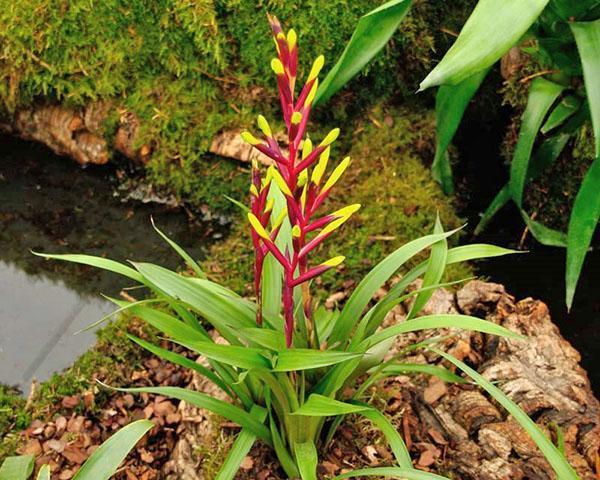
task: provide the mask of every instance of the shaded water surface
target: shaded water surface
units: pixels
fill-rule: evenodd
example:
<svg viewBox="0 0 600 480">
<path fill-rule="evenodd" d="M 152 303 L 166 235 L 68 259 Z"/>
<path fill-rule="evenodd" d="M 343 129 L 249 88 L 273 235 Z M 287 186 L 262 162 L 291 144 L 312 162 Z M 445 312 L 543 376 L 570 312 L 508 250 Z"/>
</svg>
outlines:
<svg viewBox="0 0 600 480">
<path fill-rule="evenodd" d="M 82 169 L 71 160 L 57 156 L 40 146 L 0 136 L 0 383 L 18 385 L 26 392 L 32 378 L 43 380 L 67 366 L 95 341 L 93 331 L 74 336 L 74 332 L 102 317 L 115 308 L 98 293 L 116 296 L 129 283 L 116 275 L 79 265 L 47 260 L 32 255 L 30 251 L 69 253 L 87 253 L 122 260 L 149 261 L 176 269 L 180 264 L 179 259 L 154 231 L 150 223 L 151 214 L 159 227 L 196 257 L 201 258 L 207 245 L 221 234 L 209 225 L 190 222 L 187 214 L 181 210 L 155 204 L 122 202 L 113 189 L 115 171 L 109 166 Z M 133 290 L 130 295 L 137 296 L 143 293 Z"/>
</svg>

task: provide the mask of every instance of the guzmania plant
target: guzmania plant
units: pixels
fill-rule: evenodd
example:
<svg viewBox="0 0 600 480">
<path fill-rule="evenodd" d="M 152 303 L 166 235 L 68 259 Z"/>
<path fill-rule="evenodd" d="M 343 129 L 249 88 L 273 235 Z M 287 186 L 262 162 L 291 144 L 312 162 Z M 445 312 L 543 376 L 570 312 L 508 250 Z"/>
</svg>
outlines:
<svg viewBox="0 0 600 480">
<path fill-rule="evenodd" d="M 158 233 L 180 254 L 194 275 L 176 273 L 149 263 L 132 263 L 132 267 L 110 260 L 82 255 L 50 255 L 46 257 L 94 265 L 123 275 L 150 289 L 152 298 L 134 302 L 115 301 L 121 309 L 128 309 L 177 343 L 207 359 L 205 365 L 131 335 L 131 339 L 152 353 L 197 372 L 219 387 L 228 400 L 217 399 L 200 392 L 174 387 L 147 387 L 122 390 L 167 395 L 206 409 L 239 424 L 242 428 L 216 478 L 233 479 L 241 462 L 257 439 L 274 449 L 287 478 L 309 480 L 317 479 L 318 449 L 329 443 L 345 414 L 357 414 L 366 417 L 384 433 L 397 464 L 384 469 L 365 469 L 343 474 L 337 478 L 374 475 L 408 479 L 442 479 L 437 475 L 414 469 L 408 449 L 400 434 L 384 415 L 364 402 L 367 389 L 380 379 L 403 372 L 432 372 L 448 381 L 465 381 L 445 368 L 401 363 L 408 350 L 443 346 L 445 338 L 437 337 L 387 358 L 386 354 L 397 336 L 424 329 L 458 328 L 515 338 L 520 336 L 492 322 L 459 314 L 416 316 L 441 282 L 446 265 L 486 257 L 504 255 L 512 251 L 485 244 L 449 248 L 447 240 L 455 231 L 445 232 L 438 218 L 433 233 L 405 244 L 375 266 L 358 285 L 341 310 L 328 311 L 311 298 L 310 282 L 320 275 L 339 266 L 344 256 L 314 265 L 310 254 L 356 213 L 360 205 L 351 205 L 331 213 L 319 213 L 339 178 L 351 165 L 349 157 L 330 169 L 331 146 L 341 132 L 336 128 L 314 145 L 306 131 L 324 58 L 317 57 L 298 96 L 295 92 L 298 68 L 298 39 L 293 29 L 285 34 L 275 16 L 269 18 L 278 52 L 271 64 L 277 79 L 285 129 L 285 145 L 281 145 L 265 117 L 258 116 L 261 139 L 246 131 L 241 136 L 272 161 L 268 169 L 253 163 L 248 216 L 255 253 L 255 303 L 208 279 L 197 263 L 181 248 L 157 229 Z M 543 451 L 561 479 L 578 478 L 555 446 L 513 402 L 468 366 L 438 349 L 439 355 L 463 370 L 519 419 Z M 411 258 L 430 248 L 430 257 L 405 273 L 381 300 L 372 304 L 373 295 Z M 389 310 L 410 297 L 414 303 L 405 322 L 383 328 L 382 323 Z M 422 287 L 409 293 L 408 286 L 421 277 Z"/>
</svg>

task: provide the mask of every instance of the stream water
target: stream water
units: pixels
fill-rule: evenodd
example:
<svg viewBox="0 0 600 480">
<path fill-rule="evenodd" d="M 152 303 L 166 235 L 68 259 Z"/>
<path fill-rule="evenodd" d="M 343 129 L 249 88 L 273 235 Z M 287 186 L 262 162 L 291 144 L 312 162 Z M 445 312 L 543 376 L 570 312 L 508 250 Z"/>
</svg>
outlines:
<svg viewBox="0 0 600 480">
<path fill-rule="evenodd" d="M 115 307 L 102 297 L 99 292 L 115 297 L 128 283 L 118 276 L 80 265 L 46 260 L 32 255 L 30 251 L 62 253 L 86 253 L 111 257 L 117 260 L 134 260 L 154 262 L 174 268 L 180 264 L 179 258 L 152 229 L 150 215 L 160 228 L 198 258 L 204 256 L 204 248 L 221 235 L 219 228 L 206 223 L 191 222 L 184 211 L 160 205 L 137 202 L 123 202 L 113 188 L 116 171 L 113 167 L 90 167 L 82 169 L 69 159 L 56 156 L 41 146 L 7 137 L 0 137 L 0 383 L 19 386 L 26 393 L 32 379 L 45 380 L 54 372 L 62 370 L 93 343 L 95 338 L 92 330 L 73 336 L 75 332 L 113 311 Z"/>
</svg>

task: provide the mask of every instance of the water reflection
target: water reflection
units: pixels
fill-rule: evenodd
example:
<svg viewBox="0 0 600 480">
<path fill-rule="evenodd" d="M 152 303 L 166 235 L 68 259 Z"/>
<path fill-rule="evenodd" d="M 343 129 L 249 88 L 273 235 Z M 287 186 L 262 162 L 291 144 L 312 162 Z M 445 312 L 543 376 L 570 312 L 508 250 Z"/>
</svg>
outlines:
<svg viewBox="0 0 600 480">
<path fill-rule="evenodd" d="M 19 384 L 26 389 L 32 377 L 43 380 L 53 372 L 66 367 L 94 341 L 93 334 L 89 333 L 73 337 L 72 332 L 102 317 L 112 308 L 98 293 L 116 296 L 121 289 L 129 284 L 125 279 L 84 266 L 46 260 L 31 255 L 30 250 L 50 252 L 82 252 L 114 258 L 123 261 L 130 259 L 148 261 L 176 268 L 180 260 L 152 229 L 149 219 L 152 214 L 158 226 L 197 258 L 202 258 L 205 248 L 220 232 L 210 225 L 191 222 L 186 212 L 155 204 L 123 203 L 114 190 L 116 169 L 109 167 L 101 167 L 82 169 L 68 159 L 57 157 L 42 147 L 7 137 L 0 137 L 0 383 Z"/>
</svg>

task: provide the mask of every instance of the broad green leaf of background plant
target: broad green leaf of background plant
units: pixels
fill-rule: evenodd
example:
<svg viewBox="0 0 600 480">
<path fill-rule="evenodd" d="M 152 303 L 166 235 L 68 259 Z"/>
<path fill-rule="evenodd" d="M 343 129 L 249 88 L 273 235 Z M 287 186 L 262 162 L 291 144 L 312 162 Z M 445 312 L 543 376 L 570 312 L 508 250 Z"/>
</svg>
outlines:
<svg viewBox="0 0 600 480">
<path fill-rule="evenodd" d="M 511 164 L 510 175 L 510 188 L 512 197 L 519 208 L 521 208 L 524 188 L 528 170 L 530 158 L 534 143 L 543 121 L 547 113 L 565 87 L 540 77 L 531 82 L 527 105 L 522 117 L 518 140 Z"/>
<path fill-rule="evenodd" d="M 490 69 L 485 69 L 465 79 L 456 85 L 441 85 L 436 95 L 436 150 L 434 160 L 431 168 L 433 177 L 442 187 L 444 193 L 448 195 L 452 193 L 454 189 L 451 167 L 447 150 L 455 134 L 470 101 L 480 86 Z"/>
<path fill-rule="evenodd" d="M 387 43 L 410 8 L 412 0 L 392 0 L 361 17 L 349 42 L 341 56 L 335 65 L 325 78 L 319 87 L 314 102 L 314 106 L 327 100 L 357 74 Z"/>
<path fill-rule="evenodd" d="M 21 456 L 7 457 L 0 468 L 0 480 L 27 480 L 33 471 L 35 459 L 34 455 L 25 455 Z"/>
<path fill-rule="evenodd" d="M 74 477 L 74 480 L 107 480 L 113 475 L 127 455 L 135 446 L 140 439 L 152 428 L 154 427 L 154 423 L 148 420 L 139 420 L 124 427 L 114 434 L 97 449 L 94 452 L 78 471 Z"/>
<path fill-rule="evenodd" d="M 575 38 L 583 67 L 585 87 L 591 114 L 595 140 L 595 153 L 596 157 L 600 157 L 600 19 L 593 22 L 588 22 L 570 23 Z"/>
<path fill-rule="evenodd" d="M 421 91 L 433 86 L 445 84 L 455 85 L 469 77 L 481 71 L 490 67 L 506 53 L 527 31 L 541 13 L 549 1 L 547 0 L 480 0 L 465 24 L 457 39 L 438 65 L 433 69 L 420 85 Z"/>
<path fill-rule="evenodd" d="M 576 287 L 582 268 L 584 260 L 595 230 L 600 219 L 600 156 L 594 160 L 586 175 L 575 200 L 568 227 L 566 273 L 566 307 L 571 308 Z"/>
<path fill-rule="evenodd" d="M 556 473 L 558 479 L 563 480 L 579 480 L 578 476 L 557 448 L 552 442 L 529 416 L 516 404 L 498 388 L 476 371 L 471 368 L 451 355 L 436 349 L 430 349 L 449 361 L 459 368 L 470 377 L 512 415 L 528 434 L 542 452 Z"/>
</svg>

